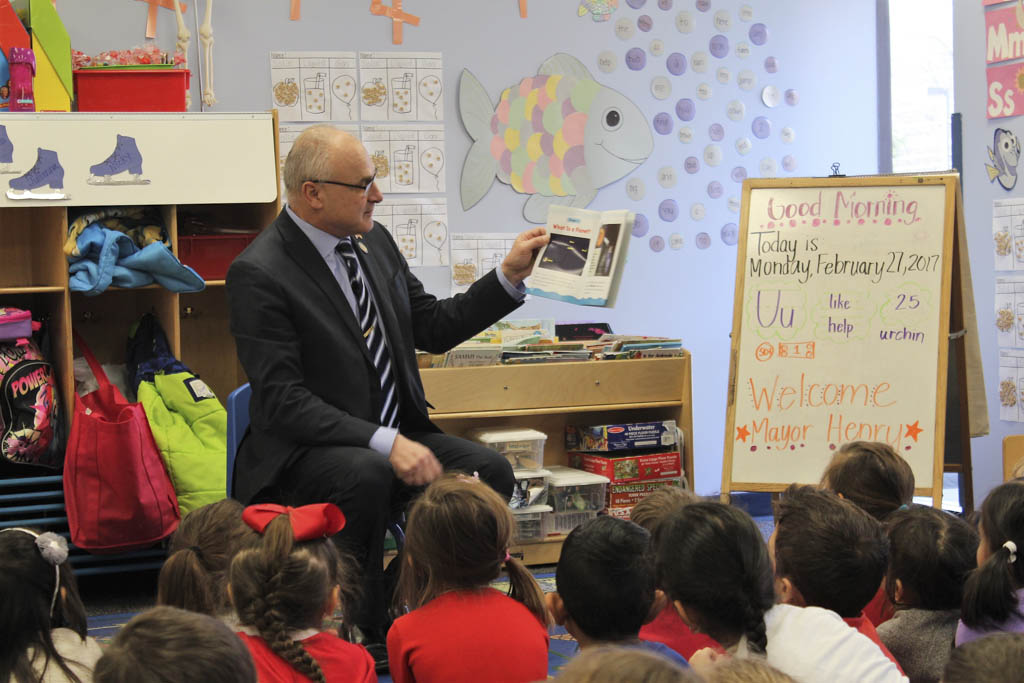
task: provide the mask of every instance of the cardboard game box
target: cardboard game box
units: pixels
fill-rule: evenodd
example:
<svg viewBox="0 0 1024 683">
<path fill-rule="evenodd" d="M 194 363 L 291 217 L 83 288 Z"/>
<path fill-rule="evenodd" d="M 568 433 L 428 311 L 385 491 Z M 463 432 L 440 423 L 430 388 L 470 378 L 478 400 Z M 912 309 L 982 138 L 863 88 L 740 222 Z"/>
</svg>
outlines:
<svg viewBox="0 0 1024 683">
<path fill-rule="evenodd" d="M 683 475 L 679 448 L 664 452 L 638 452 L 613 456 L 595 453 L 571 452 L 567 453 L 570 466 L 607 477 L 611 480 L 612 484 L 661 479 L 678 478 Z"/>
<path fill-rule="evenodd" d="M 648 495 L 658 489 L 668 486 L 681 487 L 680 477 L 625 483 L 614 483 L 609 485 L 607 497 L 607 504 L 609 508 L 620 507 L 631 507 Z"/>
<path fill-rule="evenodd" d="M 571 451 L 597 451 L 602 452 L 637 449 L 665 448 L 676 444 L 676 424 L 674 420 L 657 421 L 588 426 L 566 425 L 566 450 Z"/>
</svg>

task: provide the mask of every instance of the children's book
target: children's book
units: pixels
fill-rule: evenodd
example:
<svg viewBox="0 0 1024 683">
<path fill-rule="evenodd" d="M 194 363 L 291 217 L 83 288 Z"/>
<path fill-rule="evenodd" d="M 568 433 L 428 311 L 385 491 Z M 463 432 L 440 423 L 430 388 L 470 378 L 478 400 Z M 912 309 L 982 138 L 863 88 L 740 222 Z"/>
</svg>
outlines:
<svg viewBox="0 0 1024 683">
<path fill-rule="evenodd" d="M 526 289 L 529 294 L 582 305 L 612 307 L 617 295 L 635 215 L 627 210 L 597 211 L 554 205 L 548 211 L 547 229 L 550 235 L 550 242 L 540 252 Z"/>
</svg>

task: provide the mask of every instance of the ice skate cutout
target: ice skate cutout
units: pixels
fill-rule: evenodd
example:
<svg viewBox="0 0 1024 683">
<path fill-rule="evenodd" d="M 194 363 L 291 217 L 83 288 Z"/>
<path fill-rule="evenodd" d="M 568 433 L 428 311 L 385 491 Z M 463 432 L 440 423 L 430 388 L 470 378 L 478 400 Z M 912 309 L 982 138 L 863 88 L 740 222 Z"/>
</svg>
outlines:
<svg viewBox="0 0 1024 683">
<path fill-rule="evenodd" d="M 13 167 L 13 144 L 9 138 L 6 130 L 6 126 L 0 124 L 0 174 L 9 174 L 18 173 Z"/>
<path fill-rule="evenodd" d="M 149 179 L 142 178 L 142 158 L 134 138 L 118 134 L 115 149 L 107 159 L 90 167 L 90 176 L 86 183 L 93 185 L 146 185 L 150 183 Z M 131 177 L 113 178 L 125 172 L 129 173 Z"/>
<path fill-rule="evenodd" d="M 47 200 L 57 200 L 70 198 L 63 191 L 64 170 L 59 161 L 55 151 L 38 148 L 36 164 L 26 173 L 9 181 L 9 188 L 6 193 L 7 198 L 14 200 L 38 199 Z M 48 185 L 48 190 L 40 189 Z"/>
</svg>

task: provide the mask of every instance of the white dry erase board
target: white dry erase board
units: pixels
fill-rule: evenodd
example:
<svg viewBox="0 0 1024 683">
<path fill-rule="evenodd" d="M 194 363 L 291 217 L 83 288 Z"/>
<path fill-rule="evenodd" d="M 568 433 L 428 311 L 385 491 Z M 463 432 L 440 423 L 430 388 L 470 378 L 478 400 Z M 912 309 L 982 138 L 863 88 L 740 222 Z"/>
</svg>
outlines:
<svg viewBox="0 0 1024 683">
<path fill-rule="evenodd" d="M 938 175 L 776 179 L 755 179 L 744 182 L 734 313 L 722 492 L 741 490 L 781 491 L 791 483 L 817 483 L 834 450 L 849 440 L 886 441 L 912 465 L 918 490 L 940 504 L 947 406 L 946 397 L 955 236 L 959 183 L 956 174 Z M 957 283 L 957 319 L 962 318 Z"/>
</svg>

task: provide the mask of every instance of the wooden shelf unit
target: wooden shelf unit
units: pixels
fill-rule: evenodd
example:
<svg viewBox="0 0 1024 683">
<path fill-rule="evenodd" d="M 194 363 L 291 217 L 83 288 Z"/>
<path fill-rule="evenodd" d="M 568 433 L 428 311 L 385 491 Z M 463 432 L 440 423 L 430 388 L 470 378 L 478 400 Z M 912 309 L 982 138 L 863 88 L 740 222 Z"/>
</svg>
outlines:
<svg viewBox="0 0 1024 683">
<path fill-rule="evenodd" d="M 686 481 L 693 482 L 693 450 L 691 384 L 691 356 L 687 353 L 679 358 L 579 362 L 463 368 L 423 369 L 421 375 L 428 400 L 434 407 L 430 413 L 431 419 L 447 433 L 462 435 L 476 427 L 511 427 L 536 429 L 547 434 L 544 466 L 569 464 L 563 439 L 566 424 L 603 424 L 620 422 L 673 419 L 684 432 L 683 464 Z M 517 546 L 512 552 L 521 554 L 527 564 L 553 564 L 557 562 L 563 537 L 552 537 L 544 541 Z"/>
<path fill-rule="evenodd" d="M 52 353 L 63 413 L 70 421 L 74 403 L 74 389 L 72 328 L 81 334 L 101 363 L 124 364 L 128 330 L 147 311 L 155 314 L 168 337 L 173 354 L 200 376 L 223 402 L 231 391 L 247 380 L 236 357 L 228 322 L 226 293 L 223 280 L 208 282 L 204 292 L 180 295 L 155 285 L 132 289 L 113 287 L 94 297 L 69 290 L 68 262 L 63 251 L 70 218 L 93 208 L 96 201 L 80 207 L 80 195 L 71 194 L 71 200 L 24 206 L 0 205 L 0 279 L 0 305 L 32 310 L 34 319 L 48 321 L 52 344 Z M 0 473 L 0 529 L 24 524 L 68 535 L 60 473 L 36 471 L 22 476 Z M 178 254 L 178 225 L 181 214 L 202 215 L 221 225 L 255 231 L 269 225 L 280 210 L 280 198 L 276 189 L 272 201 L 190 204 L 161 204 L 155 206 L 166 228 L 172 251 Z M 138 552 L 107 555 L 89 555 L 74 548 L 71 559 L 85 574 L 158 568 L 163 561 L 163 549 L 155 548 Z M 269 135 L 270 116 L 265 136 L 251 142 L 254 146 L 273 145 L 273 152 L 266 150 L 268 160 L 276 159 L 277 141 L 276 114 L 273 118 L 273 136 Z M 128 201 L 113 201 L 111 205 L 132 204 Z"/>
</svg>

